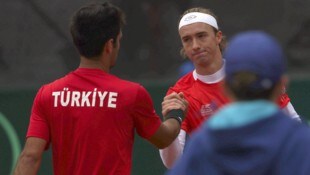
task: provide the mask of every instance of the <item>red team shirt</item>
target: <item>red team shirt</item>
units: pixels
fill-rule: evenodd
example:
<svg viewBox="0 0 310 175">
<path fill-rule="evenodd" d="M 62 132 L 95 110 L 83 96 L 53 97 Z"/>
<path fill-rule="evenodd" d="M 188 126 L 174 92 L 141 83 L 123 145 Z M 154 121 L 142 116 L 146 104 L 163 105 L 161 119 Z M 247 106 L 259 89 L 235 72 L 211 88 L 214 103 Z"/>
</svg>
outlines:
<svg viewBox="0 0 310 175">
<path fill-rule="evenodd" d="M 190 72 L 181 78 L 174 86 L 169 88 L 167 94 L 174 92 L 183 92 L 187 101 L 189 102 L 188 109 L 186 116 L 182 124 L 182 128 L 186 133 L 190 134 L 197 128 L 201 125 L 202 122 L 206 120 L 213 114 L 221 107 L 226 104 L 229 103 L 229 99 L 224 95 L 222 85 L 223 81 L 216 83 L 208 84 L 201 81 L 199 79 L 195 80 L 193 76 L 193 72 Z M 278 98 L 278 103 L 281 108 L 285 107 L 290 101 L 290 100 L 285 91 L 279 99 Z"/>
<path fill-rule="evenodd" d="M 97 69 L 79 68 L 64 77 L 44 86 L 41 87 L 37 94 L 33 105 L 27 137 L 35 137 L 42 138 L 52 145 L 54 175 L 87 175 L 97 174 L 114 175 L 129 175 L 131 171 L 134 136 L 135 131 L 142 137 L 147 139 L 153 135 L 159 127 L 161 123 L 160 118 L 155 113 L 152 100 L 147 92 L 141 85 L 120 79 L 114 76 Z"/>
</svg>

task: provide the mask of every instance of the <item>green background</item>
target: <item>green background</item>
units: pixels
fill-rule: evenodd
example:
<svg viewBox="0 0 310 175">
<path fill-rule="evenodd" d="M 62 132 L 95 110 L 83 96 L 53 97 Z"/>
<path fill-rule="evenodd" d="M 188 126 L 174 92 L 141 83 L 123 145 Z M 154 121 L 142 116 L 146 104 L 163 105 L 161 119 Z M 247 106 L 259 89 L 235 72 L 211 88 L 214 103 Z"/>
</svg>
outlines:
<svg viewBox="0 0 310 175">
<path fill-rule="evenodd" d="M 0 112 L 6 117 L 16 130 L 20 142 L 22 148 L 24 144 L 24 140 L 29 120 L 29 117 L 33 99 L 34 99 L 37 89 L 30 89 L 0 90 Z M 159 155 L 158 150 L 152 145 L 138 136 L 136 134 L 134 149 L 132 174 L 137 175 L 142 175 L 146 174 L 151 175 L 155 175 L 164 174 L 165 170 L 166 170 L 161 161 Z M 291 82 L 288 91 L 292 103 L 296 110 L 304 119 L 309 120 L 310 118 L 306 118 L 305 116 L 310 116 L 310 80 L 296 80 Z M 11 146 L 7 134 L 5 134 L 4 128 L 0 126 L 0 174 L 3 175 L 9 174 L 11 168 L 12 154 Z M 170 83 L 165 83 L 163 84 L 144 84 L 146 88 L 150 93 L 153 99 L 156 111 L 159 115 L 161 111 L 161 102 Z M 52 175 L 51 151 L 47 151 L 44 155 L 40 170 L 38 174 L 41 175 Z"/>
</svg>

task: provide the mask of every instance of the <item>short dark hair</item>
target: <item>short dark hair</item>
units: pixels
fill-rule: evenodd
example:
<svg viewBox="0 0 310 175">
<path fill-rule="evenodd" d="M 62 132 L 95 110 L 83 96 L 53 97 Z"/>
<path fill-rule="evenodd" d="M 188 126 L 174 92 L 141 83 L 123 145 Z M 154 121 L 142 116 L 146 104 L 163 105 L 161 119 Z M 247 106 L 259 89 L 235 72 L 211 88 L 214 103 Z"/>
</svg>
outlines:
<svg viewBox="0 0 310 175">
<path fill-rule="evenodd" d="M 271 97 L 275 88 L 275 84 L 270 87 L 266 89 L 258 88 L 254 88 L 256 87 L 252 85 L 257 81 L 258 77 L 255 73 L 245 71 L 241 71 L 236 73 L 232 75 L 232 78 L 228 81 L 227 79 L 225 82 L 226 86 L 233 94 L 237 99 L 241 101 L 256 100 L 261 99 L 270 100 Z"/>
<path fill-rule="evenodd" d="M 80 54 L 81 55 L 87 58 L 92 58 L 100 55 L 102 51 L 104 45 L 109 39 L 113 39 L 116 44 L 116 39 L 122 28 L 125 23 L 125 16 L 122 10 L 112 4 L 108 2 L 102 3 L 96 3 L 85 6 L 79 9 L 73 16 L 71 22 L 70 29 L 73 41 Z"/>
</svg>

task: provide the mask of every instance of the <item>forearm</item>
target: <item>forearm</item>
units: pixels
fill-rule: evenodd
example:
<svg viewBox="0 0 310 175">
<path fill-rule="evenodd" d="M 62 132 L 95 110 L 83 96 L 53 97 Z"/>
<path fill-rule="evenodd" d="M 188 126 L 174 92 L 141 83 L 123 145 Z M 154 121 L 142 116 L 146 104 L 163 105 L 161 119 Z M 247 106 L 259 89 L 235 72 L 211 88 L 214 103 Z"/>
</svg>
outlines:
<svg viewBox="0 0 310 175">
<path fill-rule="evenodd" d="M 32 156 L 30 156 L 24 153 L 22 153 L 17 163 L 14 173 L 14 175 L 36 175 L 38 171 L 41 162 L 41 158 L 36 158 Z"/>
<path fill-rule="evenodd" d="M 161 159 L 162 159 L 163 163 L 166 167 L 170 169 L 178 158 L 182 155 L 185 143 L 186 133 L 184 130 L 181 130 L 177 138 L 167 147 L 159 150 Z"/>
<path fill-rule="evenodd" d="M 180 125 L 178 121 L 172 118 L 171 119 L 165 120 L 160 126 L 153 136 L 151 136 L 148 140 L 157 147 L 157 148 L 162 149 L 170 145 L 178 135 L 178 134 L 180 130 Z"/>
<path fill-rule="evenodd" d="M 180 127 L 181 127 L 179 122 L 175 119 L 171 118 L 172 119 L 169 119 L 163 122 L 163 125 L 166 131 L 166 136 L 164 140 L 165 144 L 164 142 L 164 147 L 161 148 L 164 148 L 168 146 L 176 139 L 177 139 L 178 135 L 180 131 Z"/>
</svg>

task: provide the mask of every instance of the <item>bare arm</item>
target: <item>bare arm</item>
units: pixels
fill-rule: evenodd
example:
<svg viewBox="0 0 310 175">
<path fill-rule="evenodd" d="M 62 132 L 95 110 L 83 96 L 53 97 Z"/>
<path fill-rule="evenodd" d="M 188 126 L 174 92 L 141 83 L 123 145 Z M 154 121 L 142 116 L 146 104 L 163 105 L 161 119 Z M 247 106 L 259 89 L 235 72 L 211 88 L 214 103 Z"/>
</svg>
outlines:
<svg viewBox="0 0 310 175">
<path fill-rule="evenodd" d="M 169 118 L 167 119 L 166 117 L 171 110 L 180 109 L 185 112 L 187 108 L 188 102 L 184 99 L 183 94 L 172 93 L 164 98 L 164 100 L 162 103 L 163 110 L 162 112 L 165 119 L 160 126 L 153 136 L 150 137 L 149 141 L 153 144 L 160 149 L 164 148 L 170 145 L 175 139 L 178 136 L 180 129 L 181 122 L 174 118 Z"/>
<path fill-rule="evenodd" d="M 38 138 L 33 137 L 29 137 L 26 141 L 25 146 L 18 160 L 16 167 L 14 171 L 14 175 L 33 175 L 37 174 L 42 158 L 42 155 L 44 151 L 44 149 L 47 143 L 45 140 Z"/>
<path fill-rule="evenodd" d="M 167 120 L 161 124 L 159 128 L 152 137 L 150 137 L 149 141 L 157 147 L 157 148 L 162 149 L 170 145 L 178 135 L 180 130 L 180 125 L 178 121 L 174 119 L 169 119 Z"/>
</svg>

